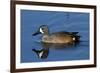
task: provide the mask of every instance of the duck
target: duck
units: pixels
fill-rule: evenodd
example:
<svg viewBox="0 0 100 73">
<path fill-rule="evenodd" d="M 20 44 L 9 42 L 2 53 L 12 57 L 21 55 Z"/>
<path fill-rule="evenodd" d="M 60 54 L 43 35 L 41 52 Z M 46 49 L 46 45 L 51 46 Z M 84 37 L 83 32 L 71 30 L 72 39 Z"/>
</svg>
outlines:
<svg viewBox="0 0 100 73">
<path fill-rule="evenodd" d="M 59 44 L 72 44 L 79 41 L 80 37 L 79 35 L 76 35 L 80 32 L 66 32 L 64 31 L 52 33 L 49 32 L 49 29 L 47 25 L 43 25 L 41 26 L 40 26 L 36 33 L 31 34 L 34 36 L 36 36 L 38 34 L 42 34 L 43 35 L 42 38 L 41 42 L 46 43 Z"/>
</svg>

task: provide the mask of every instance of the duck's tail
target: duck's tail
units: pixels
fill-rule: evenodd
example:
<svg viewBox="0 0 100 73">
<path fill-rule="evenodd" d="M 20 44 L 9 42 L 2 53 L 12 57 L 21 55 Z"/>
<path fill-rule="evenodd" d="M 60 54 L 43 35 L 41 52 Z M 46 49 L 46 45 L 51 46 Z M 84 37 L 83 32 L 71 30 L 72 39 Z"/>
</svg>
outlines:
<svg viewBox="0 0 100 73">
<path fill-rule="evenodd" d="M 80 37 L 82 37 L 78 35 L 74 35 L 75 39 L 75 41 L 76 43 L 80 41 Z"/>
</svg>

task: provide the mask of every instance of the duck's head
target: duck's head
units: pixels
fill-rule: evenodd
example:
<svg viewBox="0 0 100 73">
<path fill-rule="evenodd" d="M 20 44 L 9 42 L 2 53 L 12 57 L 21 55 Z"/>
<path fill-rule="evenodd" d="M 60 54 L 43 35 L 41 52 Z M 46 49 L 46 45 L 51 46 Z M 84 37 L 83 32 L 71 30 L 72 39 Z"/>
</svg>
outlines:
<svg viewBox="0 0 100 73">
<path fill-rule="evenodd" d="M 34 36 L 38 34 L 44 34 L 45 35 L 49 33 L 49 30 L 47 25 L 44 25 L 40 26 L 36 33 L 31 34 Z"/>
<path fill-rule="evenodd" d="M 47 49 L 35 50 L 37 49 L 32 49 L 32 51 L 36 53 L 38 57 L 38 58 L 42 59 L 46 59 L 47 58 L 49 53 L 49 49 L 45 48 Z"/>
</svg>

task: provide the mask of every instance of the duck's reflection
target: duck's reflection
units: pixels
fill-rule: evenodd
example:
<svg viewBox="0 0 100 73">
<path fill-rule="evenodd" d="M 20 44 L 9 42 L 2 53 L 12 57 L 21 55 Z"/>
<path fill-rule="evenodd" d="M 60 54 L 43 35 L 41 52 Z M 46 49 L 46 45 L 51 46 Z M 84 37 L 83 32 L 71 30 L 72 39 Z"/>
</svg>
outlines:
<svg viewBox="0 0 100 73">
<path fill-rule="evenodd" d="M 71 44 L 64 44 L 54 43 L 56 44 L 52 43 L 54 44 L 50 43 L 44 43 L 42 42 L 41 44 L 43 48 L 44 49 L 39 50 L 35 49 L 35 48 L 31 50 L 37 54 L 38 58 L 43 59 L 49 58 L 48 57 L 50 48 L 51 49 L 52 48 L 53 49 L 57 49 L 55 50 L 59 49 L 61 49 L 59 50 L 66 48 L 64 49 L 68 49 L 69 47 L 69 49 L 78 45 L 79 44 L 79 40 L 78 42 L 74 42 Z"/>
</svg>

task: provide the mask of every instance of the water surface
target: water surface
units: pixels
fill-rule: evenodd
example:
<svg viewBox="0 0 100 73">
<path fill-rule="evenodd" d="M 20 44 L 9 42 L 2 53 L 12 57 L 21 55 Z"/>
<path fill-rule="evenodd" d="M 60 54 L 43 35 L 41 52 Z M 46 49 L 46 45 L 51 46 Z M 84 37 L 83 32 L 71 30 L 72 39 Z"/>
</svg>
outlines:
<svg viewBox="0 0 100 73">
<path fill-rule="evenodd" d="M 41 62 L 46 61 L 44 62 L 53 61 L 62 61 L 79 60 L 85 60 L 89 59 L 89 13 L 70 12 L 63 12 L 49 11 L 45 11 L 29 10 L 21 10 L 21 60 L 22 64 L 24 61 L 25 63 L 30 62 Z M 73 32 L 79 32 L 79 34 L 81 37 L 80 39 L 81 41 L 77 46 L 69 47 L 61 49 L 59 49 L 49 48 L 49 54 L 47 58 L 45 59 L 39 59 L 36 53 L 32 52 L 32 50 L 33 48 L 38 49 L 39 49 L 39 50 L 43 48 L 42 44 L 41 46 L 41 41 L 42 35 L 32 36 L 32 33 L 35 33 L 41 25 L 48 25 L 49 29 L 50 29 L 50 33 L 62 31 Z"/>
</svg>

